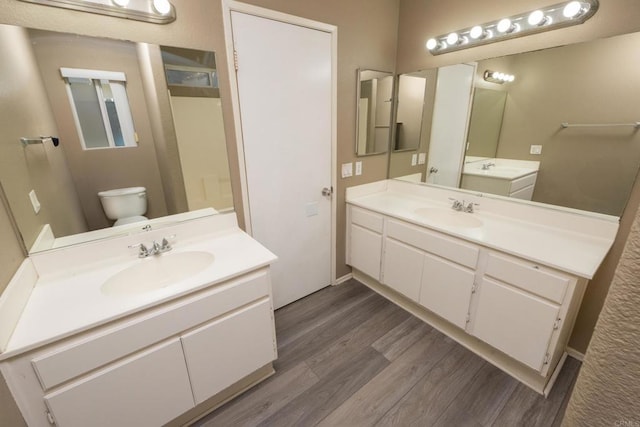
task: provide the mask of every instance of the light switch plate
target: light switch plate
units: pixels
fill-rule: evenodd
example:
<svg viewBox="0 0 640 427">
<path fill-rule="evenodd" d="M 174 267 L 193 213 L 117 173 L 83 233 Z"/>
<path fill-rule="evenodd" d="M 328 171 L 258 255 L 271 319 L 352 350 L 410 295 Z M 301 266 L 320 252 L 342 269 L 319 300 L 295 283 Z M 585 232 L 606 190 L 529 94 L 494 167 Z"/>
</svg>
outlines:
<svg viewBox="0 0 640 427">
<path fill-rule="evenodd" d="M 355 164 L 355 175 L 358 176 L 362 174 L 362 161 L 357 161 Z"/>
<path fill-rule="evenodd" d="M 306 215 L 308 217 L 314 216 L 318 215 L 318 202 L 309 202 L 311 203 L 307 203 L 305 207 Z"/>
<path fill-rule="evenodd" d="M 342 178 L 344 178 L 351 177 L 353 174 L 353 163 L 344 163 L 346 164 L 342 164 L 342 175 L 341 173 Z"/>
<path fill-rule="evenodd" d="M 38 214 L 41 208 L 41 205 L 34 190 L 31 190 L 28 194 L 35 213 L 36 214 Z"/>
<path fill-rule="evenodd" d="M 413 154 L 411 160 L 411 166 L 416 166 L 417 164 L 417 154 Z"/>
<path fill-rule="evenodd" d="M 541 154 L 542 150 L 542 145 L 531 145 L 530 148 L 530 154 L 539 155 Z"/>
<path fill-rule="evenodd" d="M 418 158 L 418 164 L 420 164 L 421 165 L 426 163 L 426 153 L 419 153 Z"/>
</svg>

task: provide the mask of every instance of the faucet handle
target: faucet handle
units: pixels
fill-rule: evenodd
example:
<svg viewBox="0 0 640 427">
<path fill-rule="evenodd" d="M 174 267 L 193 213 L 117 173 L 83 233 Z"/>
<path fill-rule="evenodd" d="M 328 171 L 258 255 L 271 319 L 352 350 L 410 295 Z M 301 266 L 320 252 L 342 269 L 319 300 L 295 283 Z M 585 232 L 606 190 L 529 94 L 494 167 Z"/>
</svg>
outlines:
<svg viewBox="0 0 640 427">
<path fill-rule="evenodd" d="M 131 249 L 135 248 L 139 248 L 138 257 L 143 258 L 147 257 L 152 253 L 152 249 L 148 248 L 142 243 L 137 243 L 139 244 L 130 245 L 127 247 Z"/>
<path fill-rule="evenodd" d="M 160 252 L 165 252 L 171 250 L 172 248 L 170 241 L 171 240 L 175 238 L 177 236 L 174 234 L 167 237 L 163 237 L 160 248 Z"/>
<path fill-rule="evenodd" d="M 479 204 L 477 203 L 469 202 L 464 208 L 465 212 L 469 213 L 473 213 L 474 211 L 474 206 L 479 206 Z"/>
</svg>

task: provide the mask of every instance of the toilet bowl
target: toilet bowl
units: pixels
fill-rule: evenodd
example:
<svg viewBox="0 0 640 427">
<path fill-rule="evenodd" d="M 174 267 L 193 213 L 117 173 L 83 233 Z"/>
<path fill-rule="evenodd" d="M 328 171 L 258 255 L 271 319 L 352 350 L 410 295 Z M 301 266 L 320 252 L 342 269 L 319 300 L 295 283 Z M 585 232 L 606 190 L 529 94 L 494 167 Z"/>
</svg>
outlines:
<svg viewBox="0 0 640 427">
<path fill-rule="evenodd" d="M 144 215 L 147 209 L 146 189 L 143 187 L 130 187 L 97 192 L 105 213 L 108 218 L 115 221 L 114 226 L 122 225 L 147 220 Z"/>
</svg>

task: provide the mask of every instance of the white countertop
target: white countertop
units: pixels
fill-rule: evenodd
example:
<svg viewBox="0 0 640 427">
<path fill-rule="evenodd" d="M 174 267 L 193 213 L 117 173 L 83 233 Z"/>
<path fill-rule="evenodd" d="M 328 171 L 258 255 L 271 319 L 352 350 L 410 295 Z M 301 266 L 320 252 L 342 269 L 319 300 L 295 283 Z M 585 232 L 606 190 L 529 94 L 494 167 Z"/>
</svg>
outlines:
<svg viewBox="0 0 640 427">
<path fill-rule="evenodd" d="M 133 252 L 124 250 L 122 256 L 82 266 L 65 274 L 58 271 L 42 275 L 38 278 L 10 339 L 5 352 L 0 355 L 0 361 L 45 344 L 80 332 L 213 285 L 273 263 L 277 259 L 274 255 L 238 228 L 232 228 L 179 239 L 166 255 L 183 251 L 204 251 L 212 253 L 215 258 L 212 264 L 198 273 L 169 286 L 144 293 L 122 296 L 110 296 L 102 294 L 100 287 L 110 277 L 118 272 L 143 261 Z"/>
<path fill-rule="evenodd" d="M 618 227 L 614 217 L 592 214 L 582 217 L 574 211 L 539 208 L 530 203 L 526 204 L 519 203 L 510 205 L 508 201 L 496 200 L 480 197 L 474 198 L 471 194 L 432 188 L 396 181 L 388 181 L 388 184 L 380 184 L 377 189 L 372 186 L 366 191 L 347 191 L 347 203 L 460 238 L 490 248 L 517 256 L 591 280 L 613 243 Z M 469 213 L 484 222 L 481 227 L 473 228 L 449 227 L 430 221 L 414 211 L 425 207 L 450 209 L 447 195 L 479 203 L 475 213 Z M 416 194 L 411 194 L 411 186 L 416 189 Z M 519 216 L 517 211 L 526 213 Z M 425 196 L 433 193 L 434 197 Z"/>
<path fill-rule="evenodd" d="M 463 175 L 469 175 L 482 176 L 492 178 L 508 180 L 512 180 L 536 173 L 539 169 L 539 162 L 496 158 L 488 159 L 479 158 L 473 161 L 465 162 L 463 169 Z M 487 169 L 482 169 L 482 164 L 493 164 Z"/>
</svg>

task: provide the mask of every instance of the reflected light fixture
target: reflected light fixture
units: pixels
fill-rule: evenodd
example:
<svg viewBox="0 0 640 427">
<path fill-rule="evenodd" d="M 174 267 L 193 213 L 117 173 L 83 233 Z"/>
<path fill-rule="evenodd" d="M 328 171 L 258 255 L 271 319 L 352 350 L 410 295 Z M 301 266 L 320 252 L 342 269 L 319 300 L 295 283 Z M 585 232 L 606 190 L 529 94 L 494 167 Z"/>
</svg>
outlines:
<svg viewBox="0 0 640 427">
<path fill-rule="evenodd" d="M 158 24 L 167 24 L 176 20 L 176 16 L 175 9 L 169 0 L 20 0 L 25 2 L 80 11 L 93 13 L 122 18 L 135 20 Z"/>
<path fill-rule="evenodd" d="M 574 0 L 553 5 L 548 7 L 530 11 L 456 31 L 430 38 L 427 44 L 427 49 L 434 55 L 440 54 L 490 43 L 561 28 L 584 23 L 595 14 L 599 6 L 598 0 Z"/>
<path fill-rule="evenodd" d="M 515 76 L 511 74 L 488 70 L 486 70 L 483 75 L 483 79 L 488 82 L 500 84 L 509 83 L 515 81 Z"/>
</svg>

